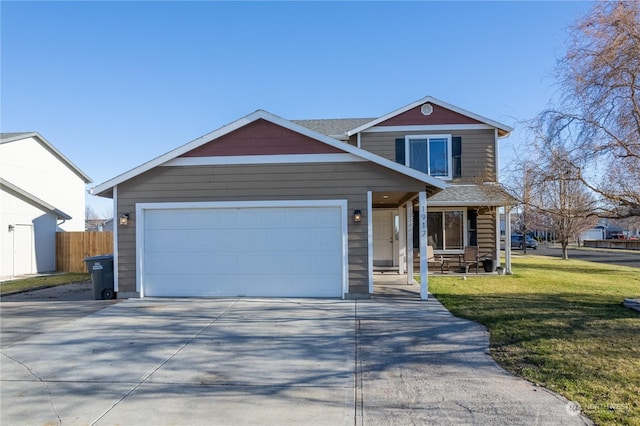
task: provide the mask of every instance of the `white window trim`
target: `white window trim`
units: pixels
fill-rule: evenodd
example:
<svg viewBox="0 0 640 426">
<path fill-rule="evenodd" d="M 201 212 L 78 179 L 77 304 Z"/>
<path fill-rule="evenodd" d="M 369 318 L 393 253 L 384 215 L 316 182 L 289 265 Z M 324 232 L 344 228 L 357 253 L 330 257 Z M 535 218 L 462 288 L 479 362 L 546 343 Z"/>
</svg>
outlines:
<svg viewBox="0 0 640 426">
<path fill-rule="evenodd" d="M 446 181 L 452 180 L 453 176 L 453 167 L 452 144 L 452 134 L 424 134 L 420 135 L 405 135 L 405 165 L 411 169 L 410 146 L 410 140 L 425 139 L 428 141 L 431 139 L 440 139 L 444 138 L 447 139 L 447 150 L 448 154 L 447 169 L 447 176 L 434 176 L 430 174 L 430 170 L 426 173 L 430 176 Z M 430 159 L 427 157 L 427 167 L 430 168 Z M 427 147 L 427 155 L 429 155 L 429 150 Z"/>
<path fill-rule="evenodd" d="M 461 211 L 463 214 L 463 249 L 437 250 L 434 246 L 434 254 L 464 254 L 464 249 L 468 244 L 468 217 L 466 208 L 456 208 L 452 207 L 448 208 L 443 208 L 433 207 L 429 209 L 428 213 L 443 213 L 449 211 Z M 444 227 L 444 221 L 443 224 Z"/>
</svg>

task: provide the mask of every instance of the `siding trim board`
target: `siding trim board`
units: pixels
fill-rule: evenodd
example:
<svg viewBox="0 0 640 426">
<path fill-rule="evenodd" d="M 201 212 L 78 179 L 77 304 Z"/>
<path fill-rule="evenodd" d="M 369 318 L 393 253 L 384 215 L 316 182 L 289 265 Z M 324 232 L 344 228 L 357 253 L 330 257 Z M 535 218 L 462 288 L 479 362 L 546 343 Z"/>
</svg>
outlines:
<svg viewBox="0 0 640 426">
<path fill-rule="evenodd" d="M 453 124 L 451 125 L 417 125 L 395 126 L 376 126 L 362 131 L 361 133 L 397 132 L 442 131 L 449 131 L 447 132 L 465 130 L 489 130 L 496 129 L 492 126 L 484 124 Z"/>
</svg>

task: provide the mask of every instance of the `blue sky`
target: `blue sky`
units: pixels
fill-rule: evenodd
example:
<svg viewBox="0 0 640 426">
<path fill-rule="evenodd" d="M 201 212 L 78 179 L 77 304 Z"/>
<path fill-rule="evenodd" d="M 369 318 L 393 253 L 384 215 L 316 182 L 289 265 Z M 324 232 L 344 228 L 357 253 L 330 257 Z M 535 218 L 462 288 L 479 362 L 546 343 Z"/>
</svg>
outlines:
<svg viewBox="0 0 640 426">
<path fill-rule="evenodd" d="M 516 128 L 511 137 L 501 141 L 502 164 L 515 155 L 526 155 L 527 144 L 519 122 L 529 119 L 545 107 L 558 90 L 552 75 L 554 63 L 566 53 L 569 26 L 590 10 L 591 2 L 220 2 L 205 1 L 191 2 L 4 2 L 0 2 L 1 26 L 0 128 L 2 132 L 38 131 L 93 179 L 92 187 L 256 110 L 263 109 L 288 119 L 363 117 L 378 117 L 428 95 Z M 87 203 L 103 216 L 111 214 L 112 201 L 88 196 Z"/>
</svg>

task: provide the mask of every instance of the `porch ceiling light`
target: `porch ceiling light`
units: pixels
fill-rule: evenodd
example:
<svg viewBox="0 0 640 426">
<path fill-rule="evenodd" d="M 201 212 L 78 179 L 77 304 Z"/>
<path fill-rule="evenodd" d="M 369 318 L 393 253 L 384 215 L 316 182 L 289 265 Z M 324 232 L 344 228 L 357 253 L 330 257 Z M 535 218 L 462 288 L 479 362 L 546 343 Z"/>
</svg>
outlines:
<svg viewBox="0 0 640 426">
<path fill-rule="evenodd" d="M 361 210 L 354 210 L 354 222 L 358 223 L 361 222 L 362 218 L 362 215 Z"/>
<path fill-rule="evenodd" d="M 127 213 L 122 213 L 119 217 L 119 224 L 123 226 L 127 226 L 129 221 L 129 214 Z"/>
</svg>

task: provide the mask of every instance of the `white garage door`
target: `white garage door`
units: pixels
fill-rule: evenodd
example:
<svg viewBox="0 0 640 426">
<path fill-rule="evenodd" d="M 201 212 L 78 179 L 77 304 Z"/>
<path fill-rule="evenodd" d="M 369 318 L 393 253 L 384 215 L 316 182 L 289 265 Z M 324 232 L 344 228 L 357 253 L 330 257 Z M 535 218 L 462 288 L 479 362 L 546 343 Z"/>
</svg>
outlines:
<svg viewBox="0 0 640 426">
<path fill-rule="evenodd" d="M 232 297 L 239 296 L 270 297 L 343 297 L 343 292 L 346 256 L 343 228 L 346 217 L 343 206 L 304 205 L 300 206 L 175 208 L 159 208 L 155 204 L 153 208 L 139 208 L 138 212 L 143 214 L 143 235 L 137 234 L 142 249 L 140 290 L 142 296 L 193 297 Z"/>
</svg>

